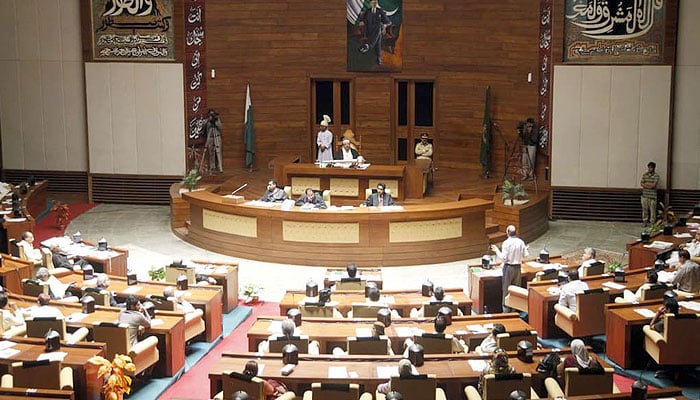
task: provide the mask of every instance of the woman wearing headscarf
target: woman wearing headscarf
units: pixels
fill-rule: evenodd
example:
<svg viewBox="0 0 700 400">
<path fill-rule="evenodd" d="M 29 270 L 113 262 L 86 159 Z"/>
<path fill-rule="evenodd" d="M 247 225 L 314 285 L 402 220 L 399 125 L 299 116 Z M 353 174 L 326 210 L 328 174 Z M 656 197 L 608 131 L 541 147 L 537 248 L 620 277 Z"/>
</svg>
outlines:
<svg viewBox="0 0 700 400">
<path fill-rule="evenodd" d="M 590 356 L 583 341 L 579 339 L 575 339 L 570 343 L 571 352 L 558 367 L 558 374 L 561 379 L 566 368 L 574 367 L 581 369 L 602 369 L 602 367 L 598 362 L 598 361 Z"/>
<path fill-rule="evenodd" d="M 499 348 L 493 352 L 492 359 L 490 363 L 482 372 L 479 379 L 479 384 L 478 386 L 480 394 L 483 390 L 484 379 L 485 375 L 490 374 L 500 375 L 507 374 L 511 374 L 515 373 L 515 369 L 509 363 L 508 353 L 504 350 Z"/>
</svg>

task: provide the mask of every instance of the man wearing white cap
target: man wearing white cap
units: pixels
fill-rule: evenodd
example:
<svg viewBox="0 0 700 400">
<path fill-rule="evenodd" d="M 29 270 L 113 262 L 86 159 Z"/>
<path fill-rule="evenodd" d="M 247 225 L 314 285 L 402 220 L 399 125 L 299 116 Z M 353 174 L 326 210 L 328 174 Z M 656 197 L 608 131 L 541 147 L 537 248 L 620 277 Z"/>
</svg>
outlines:
<svg viewBox="0 0 700 400">
<path fill-rule="evenodd" d="M 317 156 L 318 161 L 332 161 L 333 157 L 332 148 L 333 136 L 332 132 L 327 128 L 332 119 L 327 115 L 323 115 L 323 119 L 320 123 L 320 130 L 317 134 L 318 158 Z"/>
<path fill-rule="evenodd" d="M 359 157 L 359 153 L 354 149 L 352 149 L 350 140 L 345 138 L 342 142 L 342 147 L 336 152 L 334 160 L 355 160 Z"/>
</svg>

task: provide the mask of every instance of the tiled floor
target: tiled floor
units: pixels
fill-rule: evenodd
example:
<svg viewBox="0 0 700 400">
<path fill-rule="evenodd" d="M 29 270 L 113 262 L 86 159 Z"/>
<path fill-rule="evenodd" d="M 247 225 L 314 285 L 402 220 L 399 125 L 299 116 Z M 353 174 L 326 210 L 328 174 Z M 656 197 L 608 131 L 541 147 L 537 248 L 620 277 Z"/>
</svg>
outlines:
<svg viewBox="0 0 700 400">
<path fill-rule="evenodd" d="M 111 245 L 129 248 L 129 266 L 138 273 L 140 279 L 148 279 L 147 271 L 152 267 L 168 264 L 175 260 L 234 261 L 239 263 L 239 280 L 240 284 L 255 283 L 264 288 L 261 298 L 270 301 L 279 301 L 286 289 L 303 287 L 308 280 L 322 281 L 323 269 L 318 266 L 298 266 L 268 263 L 234 258 L 211 252 L 191 245 L 179 239 L 170 232 L 169 206 L 114 205 L 103 204 L 76 218 L 69 226 L 67 232 L 73 233 L 79 230 L 84 238 L 96 241 L 104 236 Z M 624 253 L 625 244 L 637 238 L 642 229 L 639 223 L 626 223 L 575 221 L 552 221 L 547 233 L 530 244 L 530 252 L 534 257 L 544 246 L 552 254 L 561 254 L 589 246 Z M 470 260 L 449 263 L 406 267 L 386 267 L 383 271 L 385 289 L 418 288 L 427 279 L 446 287 L 467 287 L 466 267 Z M 347 262 L 353 261 L 350 254 Z"/>
</svg>

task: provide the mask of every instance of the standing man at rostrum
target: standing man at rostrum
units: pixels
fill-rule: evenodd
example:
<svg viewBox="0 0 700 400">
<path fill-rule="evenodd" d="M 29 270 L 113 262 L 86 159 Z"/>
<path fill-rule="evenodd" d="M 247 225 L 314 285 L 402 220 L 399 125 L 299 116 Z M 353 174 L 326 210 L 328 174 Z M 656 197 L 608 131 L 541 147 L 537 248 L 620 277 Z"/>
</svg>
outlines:
<svg viewBox="0 0 700 400">
<path fill-rule="evenodd" d="M 491 245 L 491 248 L 502 261 L 502 307 L 504 313 L 513 311 L 505 305 L 505 298 L 508 292 L 508 285 L 521 286 L 521 267 L 522 259 L 529 256 L 528 248 L 525 244 L 524 241 L 516 236 L 516 229 L 514 225 L 509 225 L 506 230 L 507 238 L 502 244 L 501 250 L 495 245 Z"/>
<path fill-rule="evenodd" d="M 647 164 L 648 170 L 643 175 L 640 183 L 642 190 L 641 200 L 643 224 L 645 227 L 654 224 L 656 220 L 657 191 L 657 187 L 660 177 L 655 171 L 656 163 L 652 161 Z"/>
</svg>

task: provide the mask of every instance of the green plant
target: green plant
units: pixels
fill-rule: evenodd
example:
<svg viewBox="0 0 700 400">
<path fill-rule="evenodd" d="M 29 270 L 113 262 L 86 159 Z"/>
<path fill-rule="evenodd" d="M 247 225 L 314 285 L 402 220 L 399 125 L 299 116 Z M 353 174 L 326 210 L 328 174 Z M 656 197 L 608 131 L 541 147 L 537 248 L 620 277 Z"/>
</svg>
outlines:
<svg viewBox="0 0 700 400">
<path fill-rule="evenodd" d="M 181 182 L 189 191 L 191 191 L 195 189 L 197 183 L 201 178 L 198 173 L 199 172 L 195 169 L 191 169 L 188 174 L 184 176 Z"/>
<path fill-rule="evenodd" d="M 263 288 L 259 285 L 254 283 L 247 283 L 240 289 L 240 293 L 244 299 L 244 303 L 250 303 L 257 299 L 260 293 Z"/>
<path fill-rule="evenodd" d="M 622 267 L 622 263 L 619 261 L 614 261 L 607 266 L 607 269 L 609 273 L 614 273 L 616 269 Z"/>
<path fill-rule="evenodd" d="M 152 281 L 161 281 L 165 280 L 166 273 L 164 267 L 151 267 L 151 268 L 148 272 L 149 276 Z"/>
<path fill-rule="evenodd" d="M 528 195 L 521 184 L 515 184 L 510 181 L 506 179 L 504 181 L 502 191 L 503 191 L 502 196 L 503 200 L 510 200 L 510 205 L 513 205 L 513 200 L 516 198 L 528 197 Z"/>
</svg>

